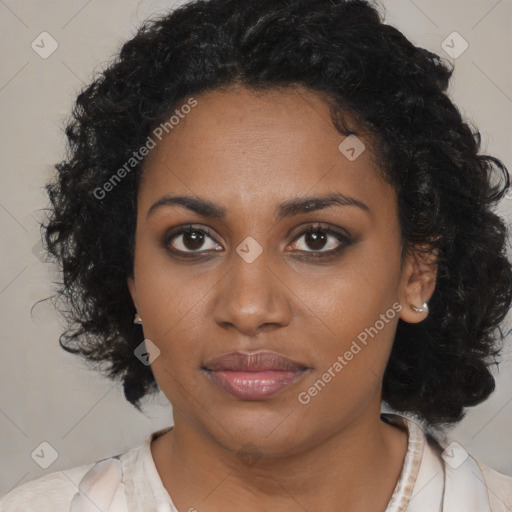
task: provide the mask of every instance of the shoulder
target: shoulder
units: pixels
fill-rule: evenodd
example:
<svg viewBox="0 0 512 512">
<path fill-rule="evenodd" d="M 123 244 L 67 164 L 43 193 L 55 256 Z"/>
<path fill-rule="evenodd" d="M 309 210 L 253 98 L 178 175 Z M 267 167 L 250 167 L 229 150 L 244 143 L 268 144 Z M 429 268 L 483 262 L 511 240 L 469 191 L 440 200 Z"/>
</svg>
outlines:
<svg viewBox="0 0 512 512">
<path fill-rule="evenodd" d="M 472 506 L 474 510 L 480 510 L 488 512 L 512 512 L 512 477 L 501 473 L 486 465 L 480 460 L 466 451 L 462 446 L 455 442 L 455 447 L 449 446 L 443 450 L 435 441 L 431 447 L 441 459 L 445 476 L 444 505 L 449 504 L 448 510 L 452 509 L 456 504 L 465 503 L 467 509 Z"/>
<path fill-rule="evenodd" d="M 476 459 L 475 460 L 481 471 L 484 478 L 488 493 L 490 506 L 492 512 L 509 512 L 512 508 L 512 476 L 505 475 L 489 467 L 480 461 Z"/>
<path fill-rule="evenodd" d="M 487 512 L 512 512 L 512 476 L 508 476 L 497 471 L 488 466 L 469 453 L 462 446 L 454 442 L 445 447 L 430 433 L 428 428 L 424 429 L 413 420 L 407 417 L 399 418 L 395 415 L 390 419 L 407 424 L 409 432 L 409 444 L 419 441 L 419 447 L 423 446 L 416 484 L 420 484 L 421 489 L 426 485 L 430 485 L 431 490 L 436 486 L 442 509 L 451 512 L 457 510 L 469 510 Z M 434 505 L 435 510 L 441 509 L 437 501 Z M 431 500 L 433 492 L 427 497 Z M 439 474 L 445 476 L 436 478 Z"/>
<path fill-rule="evenodd" d="M 0 512 L 58 512 L 62 510 L 69 510 L 73 497 L 77 493 L 80 482 L 85 475 L 96 463 L 94 462 L 89 464 L 83 465 L 57 472 L 53 472 L 19 486 L 0 498 Z"/>
<path fill-rule="evenodd" d="M 47 474 L 40 478 L 30 481 L 15 488 L 0 498 L 0 512 L 78 512 L 89 509 L 92 501 L 97 509 L 107 512 L 111 510 L 120 511 L 128 511 L 127 503 L 133 491 L 130 487 L 137 485 L 141 486 L 146 475 L 144 470 L 143 463 L 150 455 L 150 443 L 153 436 L 158 435 L 168 429 L 163 429 L 150 435 L 145 441 L 125 452 L 118 455 L 68 469 Z"/>
</svg>

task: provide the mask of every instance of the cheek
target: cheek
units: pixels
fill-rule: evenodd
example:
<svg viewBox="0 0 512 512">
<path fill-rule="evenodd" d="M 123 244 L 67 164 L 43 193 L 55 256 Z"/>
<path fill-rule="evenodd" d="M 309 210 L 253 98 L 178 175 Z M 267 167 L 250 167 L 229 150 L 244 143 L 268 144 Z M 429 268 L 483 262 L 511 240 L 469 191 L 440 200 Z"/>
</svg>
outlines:
<svg viewBox="0 0 512 512">
<path fill-rule="evenodd" d="M 320 378 L 317 388 L 322 389 L 323 398 L 320 402 L 336 400 L 337 393 L 357 401 L 377 391 L 390 353 L 401 307 L 398 301 L 398 285 L 400 277 L 400 258 L 395 245 L 389 244 L 385 240 L 379 243 L 369 241 L 361 242 L 358 247 L 338 270 L 325 279 L 308 283 L 311 308 L 310 318 L 318 319 L 318 326 L 325 335 L 316 337 L 321 341 L 314 349 L 318 364 L 317 370 L 308 383 L 310 387 Z M 312 389 L 313 394 L 319 392 Z"/>
<path fill-rule="evenodd" d="M 167 320 L 163 321 L 158 316 L 150 315 L 151 328 L 144 334 L 156 344 L 160 351 L 159 355 L 152 363 L 152 371 L 160 387 L 174 407 L 185 409 L 190 406 L 190 397 L 201 396 L 200 383 L 203 378 L 201 367 L 203 360 L 202 341 L 204 341 L 205 326 L 200 324 L 199 316 L 192 309 L 187 315 L 167 315 Z"/>
<path fill-rule="evenodd" d="M 173 265 L 163 249 L 155 247 L 155 243 L 142 237 L 137 247 L 135 262 L 135 280 L 137 284 L 137 295 L 141 317 L 143 318 L 144 334 L 158 345 L 164 345 L 167 339 L 172 339 L 174 331 L 190 327 L 198 318 L 198 314 L 193 309 L 198 307 L 202 299 L 208 292 L 209 286 L 204 280 L 190 277 L 191 272 L 197 273 L 192 267 L 185 265 Z"/>
<path fill-rule="evenodd" d="M 139 312 L 143 320 L 142 328 L 145 338 L 151 340 L 158 348 L 159 354 L 152 363 L 152 370 L 159 386 L 170 401 L 179 408 L 183 397 L 194 395 L 201 360 L 200 345 L 204 337 L 205 327 L 202 323 L 205 319 L 204 312 L 199 311 L 203 303 L 202 299 L 212 287 L 200 279 L 191 281 L 182 271 L 163 265 L 154 252 L 141 250 L 136 259 L 135 274 Z"/>
<path fill-rule="evenodd" d="M 322 314 L 323 336 L 316 336 L 318 342 L 310 349 L 314 352 L 315 370 L 299 389 L 296 397 L 297 403 L 320 423 L 335 423 L 365 410 L 368 406 L 381 392 L 382 379 L 390 353 L 399 316 L 400 304 L 391 295 L 385 287 L 373 290 L 362 286 L 365 280 L 356 274 L 344 276 L 336 286 L 331 286 L 323 296 L 319 295 L 319 301 L 315 310 Z"/>
<path fill-rule="evenodd" d="M 400 276 L 400 258 L 395 246 L 387 247 L 385 242 L 380 243 L 369 241 L 361 241 L 351 254 L 338 268 L 325 273 L 320 279 L 310 280 L 304 290 L 310 298 L 311 309 L 319 319 L 323 319 L 330 330 L 332 335 L 344 338 L 355 336 L 365 328 L 371 326 L 379 319 L 381 314 L 385 314 L 398 299 Z"/>
</svg>

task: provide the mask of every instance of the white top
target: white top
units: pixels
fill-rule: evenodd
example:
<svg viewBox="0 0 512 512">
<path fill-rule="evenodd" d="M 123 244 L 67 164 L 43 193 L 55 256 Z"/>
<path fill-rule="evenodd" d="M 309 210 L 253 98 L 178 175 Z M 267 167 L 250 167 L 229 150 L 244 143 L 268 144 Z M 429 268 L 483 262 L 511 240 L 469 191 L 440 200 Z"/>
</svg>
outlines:
<svg viewBox="0 0 512 512">
<path fill-rule="evenodd" d="M 151 440 L 173 428 L 168 426 L 151 434 L 138 446 L 120 455 L 62 471 L 54 472 L 16 487 L 0 499 L 0 512 L 178 512 L 161 480 L 152 457 L 150 446 Z M 451 443 L 442 453 L 428 438 L 413 420 L 397 414 L 381 413 L 382 419 L 408 429 L 408 446 L 401 474 L 385 512 L 512 512 L 512 477 L 501 474 L 473 458 L 458 443 Z"/>
</svg>

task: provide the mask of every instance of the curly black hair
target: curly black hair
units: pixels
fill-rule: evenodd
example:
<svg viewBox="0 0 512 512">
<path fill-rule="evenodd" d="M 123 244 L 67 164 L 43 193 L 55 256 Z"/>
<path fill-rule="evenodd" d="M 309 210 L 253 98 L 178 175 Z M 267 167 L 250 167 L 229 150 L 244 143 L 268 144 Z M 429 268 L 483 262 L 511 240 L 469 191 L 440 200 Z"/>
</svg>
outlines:
<svg viewBox="0 0 512 512">
<path fill-rule="evenodd" d="M 422 247 L 437 251 L 437 280 L 427 319 L 414 325 L 399 320 L 383 382 L 382 399 L 398 412 L 409 413 L 434 427 L 461 421 L 465 408 L 480 403 L 492 393 L 496 384 L 489 369 L 502 349 L 504 336 L 500 326 L 512 301 L 512 270 L 506 254 L 507 228 L 493 209 L 509 188 L 507 167 L 496 157 L 479 154 L 480 133 L 466 123 L 446 92 L 454 68 L 435 54 L 411 43 L 400 31 L 384 22 L 378 5 L 362 0 L 195 0 L 161 16 L 146 20 L 111 63 L 80 92 L 66 126 L 68 153 L 65 160 L 55 165 L 56 177 L 46 187 L 52 206 L 43 227 L 45 247 L 64 277 L 53 299 L 63 299 L 67 327 L 58 341 L 65 350 L 76 353 L 110 378 L 122 381 L 126 399 L 140 411 L 141 398 L 159 389 L 150 366 L 142 365 L 133 352 L 143 340 L 141 329 L 133 324 L 134 306 L 125 280 L 132 275 L 138 189 L 144 158 L 103 194 L 105 184 L 145 143 L 150 135 L 187 97 L 238 83 L 254 90 L 305 87 L 329 100 L 333 123 L 341 133 L 371 133 L 382 173 L 398 192 L 398 219 L 407 248 Z M 352 126 L 344 120 L 344 113 L 351 114 Z"/>
</svg>

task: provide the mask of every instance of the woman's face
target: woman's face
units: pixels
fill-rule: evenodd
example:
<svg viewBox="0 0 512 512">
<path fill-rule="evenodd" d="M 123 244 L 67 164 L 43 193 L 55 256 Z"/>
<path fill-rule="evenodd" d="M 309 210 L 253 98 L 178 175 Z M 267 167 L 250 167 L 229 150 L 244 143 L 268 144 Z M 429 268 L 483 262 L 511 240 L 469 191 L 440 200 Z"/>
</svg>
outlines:
<svg viewBox="0 0 512 512">
<path fill-rule="evenodd" d="M 144 337 L 156 345 L 160 352 L 151 366 L 160 388 L 172 404 L 176 427 L 184 423 L 235 452 L 248 442 L 275 456 L 315 446 L 348 426 L 359 423 L 380 411 L 382 380 L 399 316 L 414 323 L 425 317 L 410 310 L 408 304 L 429 300 L 414 277 L 412 263 L 400 267 L 401 243 L 395 190 L 379 177 L 368 140 L 345 139 L 332 125 L 328 106 L 311 91 L 254 93 L 244 88 L 232 88 L 224 92 L 214 91 L 195 97 L 194 107 L 181 109 L 168 134 L 148 154 L 139 193 L 134 275 L 127 283 L 143 323 Z M 269 361 L 260 361 L 265 368 L 214 368 L 212 360 L 227 353 L 273 351 L 299 364 L 293 371 L 268 368 Z M 190 198 L 188 207 L 170 199 L 177 196 Z M 338 196 L 338 201 L 317 201 L 312 199 Z M 181 234 L 176 232 L 192 223 L 193 229 Z"/>
</svg>

